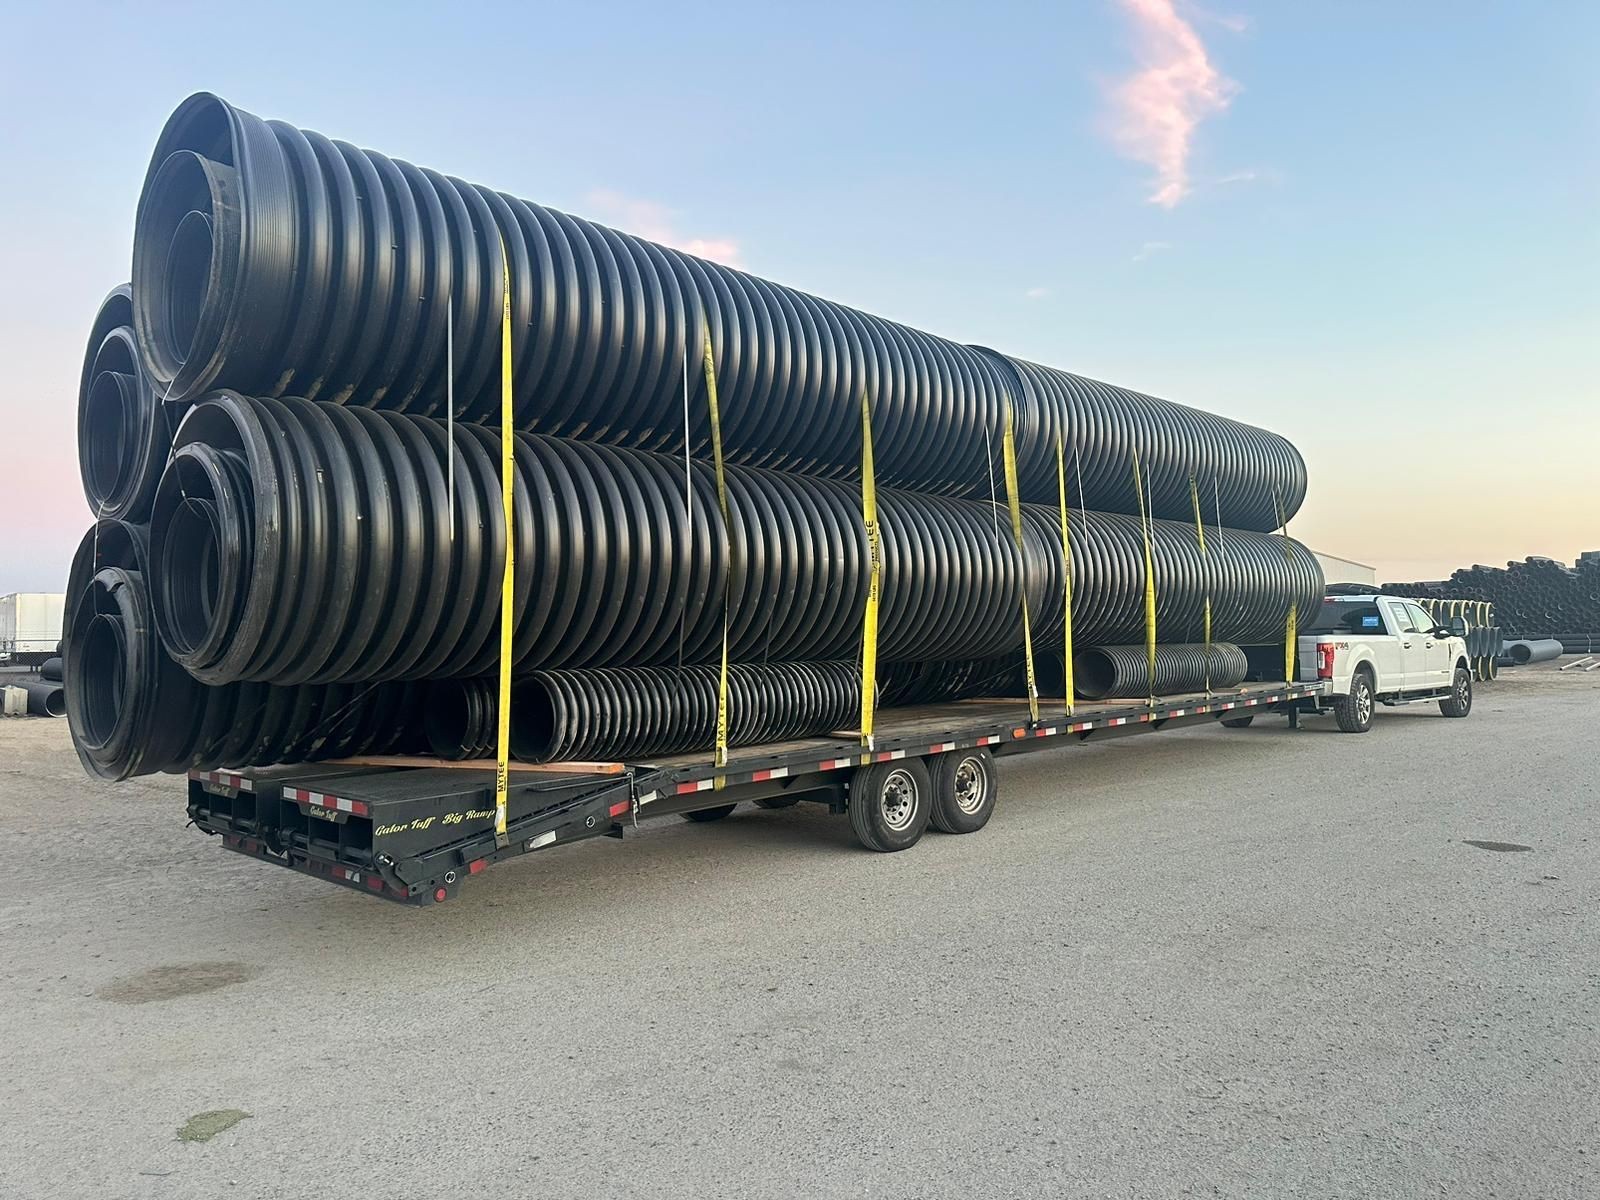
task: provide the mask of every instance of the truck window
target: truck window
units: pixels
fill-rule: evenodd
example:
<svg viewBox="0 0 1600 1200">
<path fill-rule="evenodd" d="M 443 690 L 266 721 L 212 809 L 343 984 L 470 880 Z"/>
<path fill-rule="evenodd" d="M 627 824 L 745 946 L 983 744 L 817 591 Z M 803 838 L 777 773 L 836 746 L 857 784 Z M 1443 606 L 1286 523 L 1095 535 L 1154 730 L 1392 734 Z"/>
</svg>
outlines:
<svg viewBox="0 0 1600 1200">
<path fill-rule="evenodd" d="M 1317 615 L 1304 632 L 1311 634 L 1337 633 L 1359 635 L 1380 635 L 1386 632 L 1378 606 L 1373 601 L 1355 601 L 1335 599 L 1325 599 Z"/>
<path fill-rule="evenodd" d="M 1421 633 L 1426 633 L 1435 628 L 1438 622 L 1420 606 L 1413 603 L 1407 602 L 1405 608 L 1415 631 Z"/>
</svg>

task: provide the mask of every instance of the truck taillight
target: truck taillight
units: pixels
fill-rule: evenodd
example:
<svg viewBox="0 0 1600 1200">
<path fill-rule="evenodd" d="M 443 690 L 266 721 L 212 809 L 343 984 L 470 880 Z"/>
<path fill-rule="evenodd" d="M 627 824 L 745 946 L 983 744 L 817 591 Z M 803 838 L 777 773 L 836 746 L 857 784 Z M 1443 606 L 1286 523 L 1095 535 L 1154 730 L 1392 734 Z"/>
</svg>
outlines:
<svg viewBox="0 0 1600 1200">
<path fill-rule="evenodd" d="M 1335 652 L 1335 646 L 1331 643 L 1319 643 L 1316 647 L 1318 659 L 1317 675 L 1319 679 L 1331 679 L 1333 675 Z"/>
</svg>

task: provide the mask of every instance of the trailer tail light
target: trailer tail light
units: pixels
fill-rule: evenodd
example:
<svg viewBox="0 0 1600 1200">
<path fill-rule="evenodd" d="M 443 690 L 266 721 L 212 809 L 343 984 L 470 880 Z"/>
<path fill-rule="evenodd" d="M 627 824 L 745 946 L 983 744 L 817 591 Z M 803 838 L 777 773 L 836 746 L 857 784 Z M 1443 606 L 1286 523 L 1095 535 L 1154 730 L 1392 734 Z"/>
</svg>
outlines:
<svg viewBox="0 0 1600 1200">
<path fill-rule="evenodd" d="M 1333 679 L 1335 653 L 1335 645 L 1331 643 L 1318 643 L 1316 649 L 1318 660 L 1317 675 L 1319 679 Z"/>
</svg>

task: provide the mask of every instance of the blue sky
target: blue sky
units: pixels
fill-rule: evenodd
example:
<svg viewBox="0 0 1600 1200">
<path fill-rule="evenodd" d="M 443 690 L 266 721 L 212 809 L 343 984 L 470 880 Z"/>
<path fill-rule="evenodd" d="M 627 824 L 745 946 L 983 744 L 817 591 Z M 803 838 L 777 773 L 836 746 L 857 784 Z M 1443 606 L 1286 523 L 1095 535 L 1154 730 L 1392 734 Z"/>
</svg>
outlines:
<svg viewBox="0 0 1600 1200">
<path fill-rule="evenodd" d="M 11 8 L 0 136 L 0 345 L 9 378 L 0 393 L 7 499 L 0 516 L 0 591 L 60 588 L 72 547 L 89 518 L 74 465 L 75 390 L 84 337 L 99 298 L 128 274 L 133 214 L 148 153 L 167 114 L 187 93 L 206 88 L 250 109 L 684 246 L 698 245 L 759 274 L 896 319 L 1267 426 L 1294 439 L 1311 465 L 1311 496 L 1290 531 L 1316 547 L 1379 565 L 1383 578 L 1439 577 L 1457 565 L 1600 548 L 1600 89 L 1594 81 L 1600 7 L 1588 3 L 1172 5 L 1163 0 L 1085 0 L 1058 4 L 917 5 L 271 5 L 25 5 Z"/>
</svg>

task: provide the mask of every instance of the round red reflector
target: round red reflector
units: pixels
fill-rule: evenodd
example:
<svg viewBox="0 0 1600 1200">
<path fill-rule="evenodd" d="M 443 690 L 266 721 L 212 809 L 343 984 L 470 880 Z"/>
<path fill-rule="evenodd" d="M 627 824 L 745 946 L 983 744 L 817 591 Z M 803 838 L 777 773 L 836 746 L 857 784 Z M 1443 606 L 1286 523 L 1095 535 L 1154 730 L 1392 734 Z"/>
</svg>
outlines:
<svg viewBox="0 0 1600 1200">
<path fill-rule="evenodd" d="M 445 888 L 441 887 L 435 890 L 434 897 L 436 902 L 444 902 L 447 898 L 448 894 Z"/>
</svg>

